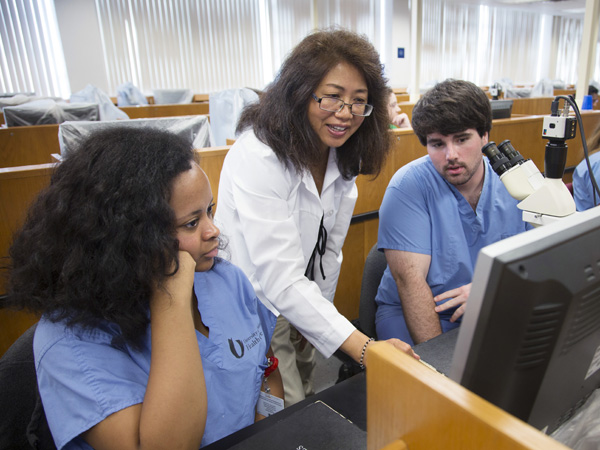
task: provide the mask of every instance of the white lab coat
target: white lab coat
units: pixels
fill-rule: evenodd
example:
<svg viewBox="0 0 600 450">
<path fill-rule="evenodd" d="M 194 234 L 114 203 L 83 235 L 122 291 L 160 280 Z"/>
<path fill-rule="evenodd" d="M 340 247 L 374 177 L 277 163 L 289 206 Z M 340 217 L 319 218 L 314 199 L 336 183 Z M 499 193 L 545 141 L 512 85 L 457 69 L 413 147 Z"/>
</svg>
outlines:
<svg viewBox="0 0 600 450">
<path fill-rule="evenodd" d="M 252 131 L 246 131 L 239 137 L 226 156 L 220 178 L 215 221 L 228 241 L 232 262 L 242 268 L 252 283 L 259 299 L 276 315 L 280 313 L 290 322 L 326 357 L 331 356 L 356 328 L 332 305 L 342 259 L 342 246 L 347 234 L 357 197 L 356 179 L 344 180 L 337 167 L 335 147 L 330 150 L 328 165 L 320 198 L 311 172 L 300 173 L 280 162 L 271 148 L 259 141 Z M 326 250 L 322 262 L 326 280 L 322 278 L 319 266 L 320 256 L 316 255 L 314 275 L 315 281 L 309 281 L 304 274 L 317 240 L 321 217 L 328 234 Z"/>
</svg>

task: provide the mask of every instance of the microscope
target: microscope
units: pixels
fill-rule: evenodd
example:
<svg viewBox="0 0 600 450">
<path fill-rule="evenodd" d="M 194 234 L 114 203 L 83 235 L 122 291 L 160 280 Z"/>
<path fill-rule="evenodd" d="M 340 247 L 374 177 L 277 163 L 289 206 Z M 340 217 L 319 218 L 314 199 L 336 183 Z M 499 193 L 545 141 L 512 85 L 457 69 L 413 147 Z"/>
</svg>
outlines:
<svg viewBox="0 0 600 450">
<path fill-rule="evenodd" d="M 577 120 L 573 117 L 569 117 L 569 105 L 566 101 L 563 109 L 559 110 L 557 97 L 552 104 L 551 116 L 544 116 L 542 137 L 549 140 L 545 150 L 545 176 L 541 174 L 532 160 L 526 159 L 514 148 L 508 139 L 497 145 L 492 140 L 482 148 L 482 152 L 487 156 L 493 169 L 498 175 L 511 196 L 521 202 L 516 206 L 523 211 L 523 220 L 535 226 L 545 225 L 570 215 L 576 212 L 576 206 L 572 195 L 562 180 L 566 163 L 567 151 L 566 140 L 574 138 L 576 134 Z"/>
<path fill-rule="evenodd" d="M 489 91 L 492 98 L 492 100 L 498 100 L 499 98 L 499 96 L 502 91 L 501 87 L 500 87 L 499 83 L 494 83 L 491 87 L 490 85 Z"/>
</svg>

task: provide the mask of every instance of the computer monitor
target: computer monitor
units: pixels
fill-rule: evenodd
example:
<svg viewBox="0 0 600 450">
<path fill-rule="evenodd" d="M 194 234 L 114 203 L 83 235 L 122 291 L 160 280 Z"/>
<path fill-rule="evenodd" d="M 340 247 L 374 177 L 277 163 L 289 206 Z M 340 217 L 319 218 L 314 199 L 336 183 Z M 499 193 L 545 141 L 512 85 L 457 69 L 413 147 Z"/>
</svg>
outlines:
<svg viewBox="0 0 600 450">
<path fill-rule="evenodd" d="M 207 116 L 201 115 L 192 115 L 190 116 L 180 116 L 123 120 L 97 121 L 72 121 L 64 122 L 59 125 L 58 138 L 61 158 L 66 157 L 68 153 L 78 148 L 78 144 L 93 132 L 115 127 L 128 128 L 155 128 L 164 129 L 190 140 L 195 149 L 205 148 L 214 145 L 210 124 Z"/>
<path fill-rule="evenodd" d="M 563 423 L 600 383 L 600 206 L 506 239 L 481 249 L 477 260 L 470 295 L 457 340 L 449 376 L 463 386 L 540 430 L 550 433 Z"/>
<path fill-rule="evenodd" d="M 510 118 L 512 112 L 513 100 L 495 100 L 491 99 L 490 103 L 492 110 L 492 118 L 497 119 Z"/>
</svg>

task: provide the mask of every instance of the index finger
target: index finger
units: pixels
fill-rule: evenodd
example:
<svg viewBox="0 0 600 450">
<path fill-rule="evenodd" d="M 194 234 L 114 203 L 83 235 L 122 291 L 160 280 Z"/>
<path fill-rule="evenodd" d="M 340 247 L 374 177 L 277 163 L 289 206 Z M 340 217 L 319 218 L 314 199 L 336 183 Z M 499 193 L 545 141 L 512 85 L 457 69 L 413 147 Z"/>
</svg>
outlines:
<svg viewBox="0 0 600 450">
<path fill-rule="evenodd" d="M 448 291 L 442 293 L 434 297 L 434 300 L 436 303 L 440 301 L 455 297 L 459 295 L 460 291 L 457 287 L 456 289 L 452 289 Z"/>
</svg>

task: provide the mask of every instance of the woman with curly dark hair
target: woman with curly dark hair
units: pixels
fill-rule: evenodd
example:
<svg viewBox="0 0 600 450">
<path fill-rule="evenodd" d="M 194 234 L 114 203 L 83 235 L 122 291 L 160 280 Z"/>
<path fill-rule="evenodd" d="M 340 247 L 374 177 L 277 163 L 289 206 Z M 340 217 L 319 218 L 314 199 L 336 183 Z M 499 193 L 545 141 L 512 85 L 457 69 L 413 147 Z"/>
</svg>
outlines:
<svg viewBox="0 0 600 450">
<path fill-rule="evenodd" d="M 252 423 L 267 362 L 267 350 L 276 319 L 257 299 L 248 280 L 238 268 L 218 258 L 219 230 L 213 223 L 213 199 L 208 179 L 198 164 L 190 141 L 165 131 L 116 127 L 92 134 L 55 169 L 50 185 L 33 204 L 23 227 L 16 235 L 11 250 L 8 304 L 43 314 L 35 330 L 34 347 L 39 390 L 57 448 L 134 448 L 147 447 L 198 448 Z M 277 372 L 270 379 L 271 391 L 282 394 Z"/>
<path fill-rule="evenodd" d="M 294 48 L 283 64 L 275 80 L 265 89 L 259 102 L 244 109 L 238 125 L 239 137 L 226 156 L 219 184 L 219 205 L 216 219 L 229 240 L 233 261 L 243 269 L 250 279 L 261 301 L 279 316 L 272 344 L 273 349 L 280 362 L 287 406 L 312 393 L 315 346 L 326 358 L 340 348 L 362 365 L 370 340 L 338 312 L 332 304 L 342 260 L 342 248 L 357 197 L 355 179 L 358 174 L 378 174 L 390 147 L 388 132 L 387 87 L 378 53 L 366 39 L 350 31 L 328 30 L 310 34 Z M 409 346 L 396 340 L 396 346 L 410 352 Z"/>
</svg>

